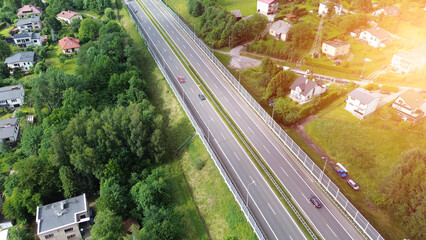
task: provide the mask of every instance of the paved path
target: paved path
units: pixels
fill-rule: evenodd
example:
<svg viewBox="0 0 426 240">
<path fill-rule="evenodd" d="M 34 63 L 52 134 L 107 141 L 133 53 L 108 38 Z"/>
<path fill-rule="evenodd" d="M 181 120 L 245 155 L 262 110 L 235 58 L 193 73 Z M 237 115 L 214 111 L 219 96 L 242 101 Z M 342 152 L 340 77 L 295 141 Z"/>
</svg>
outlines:
<svg viewBox="0 0 426 240">
<path fill-rule="evenodd" d="M 234 69 L 241 70 L 253 67 L 258 66 L 261 64 L 261 61 L 247 57 L 241 56 L 240 53 L 244 46 L 240 45 L 232 49 L 230 52 L 231 59 L 229 65 L 228 64 L 229 67 Z"/>
</svg>

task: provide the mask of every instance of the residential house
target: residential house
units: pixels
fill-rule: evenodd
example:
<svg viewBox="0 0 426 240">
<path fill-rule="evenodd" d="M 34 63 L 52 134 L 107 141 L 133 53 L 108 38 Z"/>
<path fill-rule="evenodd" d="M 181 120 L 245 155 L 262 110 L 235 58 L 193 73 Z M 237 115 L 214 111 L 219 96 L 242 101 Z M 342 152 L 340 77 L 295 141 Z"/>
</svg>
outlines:
<svg viewBox="0 0 426 240">
<path fill-rule="evenodd" d="M 0 232 L 0 240 L 8 240 L 8 238 L 9 234 L 8 236 L 9 229 L 2 229 Z"/>
<path fill-rule="evenodd" d="M 399 8 L 396 6 L 389 6 L 391 7 L 386 7 L 378 10 L 372 13 L 372 16 L 376 16 L 377 17 L 382 14 L 389 16 L 394 17 L 398 16 L 400 12 Z"/>
<path fill-rule="evenodd" d="M 374 47 L 377 48 L 381 47 L 385 47 L 387 42 L 391 41 L 391 35 L 382 29 L 378 27 L 374 27 L 363 31 L 360 34 L 359 38 L 362 40 L 366 41 L 369 45 Z"/>
<path fill-rule="evenodd" d="M 399 116 L 401 116 L 404 121 L 415 123 L 421 120 L 424 116 L 424 112 L 420 109 L 425 102 L 425 101 L 420 94 L 412 90 L 408 90 L 402 94 L 392 103 L 392 107 L 396 110 Z"/>
<path fill-rule="evenodd" d="M 51 240 L 63 240 L 74 239 L 78 240 L 83 239 L 89 230 L 89 224 L 90 220 L 89 209 L 85 194 L 78 196 L 42 206 L 38 206 L 36 210 L 37 236 L 42 240 L 50 239 Z"/>
<path fill-rule="evenodd" d="M 360 29 L 356 29 L 351 32 L 350 33 L 351 36 L 354 37 L 358 37 L 360 35 L 361 31 Z"/>
<path fill-rule="evenodd" d="M 66 37 L 64 38 L 59 40 L 59 43 L 64 54 L 70 54 L 76 52 L 80 51 L 79 50 L 80 45 L 79 44 L 79 40 L 75 38 L 71 37 Z"/>
<path fill-rule="evenodd" d="M 318 14 L 322 16 L 323 16 L 327 15 L 328 11 L 328 6 L 327 8 L 328 0 L 327 2 L 323 2 L 319 4 Z M 334 6 L 335 14 L 338 15 L 342 15 L 343 6 L 339 4 L 335 3 L 334 2 Z"/>
<path fill-rule="evenodd" d="M 60 21 L 64 21 L 68 23 L 69 24 L 71 24 L 71 22 L 78 19 L 83 20 L 83 19 L 82 15 L 76 12 L 70 11 L 63 11 L 57 15 L 57 19 Z"/>
<path fill-rule="evenodd" d="M 236 21 L 238 21 L 242 19 L 242 15 L 240 10 L 233 10 L 229 12 L 233 15 L 234 15 Z"/>
<path fill-rule="evenodd" d="M 413 49 L 410 51 L 401 51 L 398 53 L 394 54 L 392 59 L 391 66 L 393 70 L 399 73 L 404 75 L 409 73 L 410 71 L 414 71 L 424 67 L 426 66 L 426 45 L 423 45 L 423 46 L 419 48 Z"/>
<path fill-rule="evenodd" d="M 279 20 L 275 22 L 270 26 L 269 34 L 273 36 L 278 40 L 285 41 L 287 40 L 288 33 L 292 25 L 288 23 L 281 20 Z"/>
<path fill-rule="evenodd" d="M 325 92 L 327 88 L 327 86 L 320 80 L 310 80 L 302 76 L 299 76 L 295 82 L 290 86 L 291 92 L 289 96 L 291 99 L 299 103 L 299 104 L 303 104 L 309 102 L 314 96 L 319 95 Z"/>
<path fill-rule="evenodd" d="M 337 40 L 323 42 L 322 47 L 322 51 L 328 58 L 335 59 L 342 58 L 348 55 L 349 53 L 350 48 L 350 44 L 344 41 L 336 39 Z"/>
<path fill-rule="evenodd" d="M 25 93 L 23 85 L 14 85 L 12 86 L 1 87 L 0 90 L 0 109 L 20 107 L 24 102 L 25 98 Z"/>
<path fill-rule="evenodd" d="M 39 7 L 32 5 L 24 5 L 23 7 L 18 9 L 18 11 L 17 15 L 19 19 L 23 19 L 28 17 L 29 16 L 41 16 L 42 14 L 42 9 Z"/>
<path fill-rule="evenodd" d="M 28 33 L 23 33 L 15 34 L 13 35 L 14 41 L 16 45 L 22 48 L 25 48 L 29 46 L 34 46 L 34 47 L 43 45 L 43 41 L 40 33 L 26 32 Z"/>
<path fill-rule="evenodd" d="M 347 98 L 346 103 L 345 109 L 351 113 L 356 117 L 360 119 L 364 118 L 375 111 L 378 105 L 380 99 L 379 98 L 374 96 L 365 89 L 359 88 L 358 88 L 349 93 Z"/>
<path fill-rule="evenodd" d="M 2 141 L 4 143 L 8 142 L 10 143 L 14 143 L 17 141 L 19 133 L 19 129 L 18 118 L 12 118 L 8 119 L 0 120 L 0 141 Z"/>
<path fill-rule="evenodd" d="M 34 66 L 35 62 L 35 59 L 34 52 L 17 52 L 19 53 L 12 54 L 10 57 L 6 58 L 5 62 L 4 62 L 8 67 L 14 71 L 17 69 L 20 71 L 29 71 L 30 68 Z"/>
<path fill-rule="evenodd" d="M 28 32 L 32 30 L 41 30 L 42 26 L 42 23 L 39 16 L 35 16 L 33 17 L 19 20 L 16 24 L 20 32 L 24 32 L 22 33 Z"/>
<path fill-rule="evenodd" d="M 264 15 L 268 15 L 276 13 L 278 10 L 279 1 L 277 0 L 258 0 L 257 3 L 257 12 L 260 13 Z"/>
</svg>

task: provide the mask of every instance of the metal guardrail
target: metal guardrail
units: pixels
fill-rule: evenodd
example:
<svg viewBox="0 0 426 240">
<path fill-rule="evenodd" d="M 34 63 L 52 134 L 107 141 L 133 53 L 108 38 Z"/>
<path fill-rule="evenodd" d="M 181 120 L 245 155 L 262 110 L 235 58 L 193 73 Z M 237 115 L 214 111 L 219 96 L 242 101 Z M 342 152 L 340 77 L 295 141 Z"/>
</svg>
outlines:
<svg viewBox="0 0 426 240">
<path fill-rule="evenodd" d="M 184 21 L 175 13 L 161 1 L 158 1 L 169 13 L 194 41 L 198 46 L 217 67 L 240 94 L 262 119 L 273 131 L 286 146 L 294 155 L 297 159 L 314 178 L 321 187 L 326 190 L 347 214 L 370 239 L 384 239 L 380 234 L 340 191 L 340 189 L 329 179 L 327 175 L 322 175 L 322 171 L 310 158 L 292 139 L 271 117 L 244 88 L 238 81 L 214 55 L 206 45 L 196 35 L 194 31 L 190 29 Z"/>
<path fill-rule="evenodd" d="M 143 38 L 147 47 L 175 94 L 178 98 L 180 102 L 195 128 L 196 128 L 198 133 L 202 133 L 204 135 L 201 139 L 213 160 L 221 175 L 243 212 L 258 238 L 262 240 L 267 239 L 264 233 L 259 226 L 258 222 L 256 220 L 252 215 L 251 211 L 247 207 L 243 199 L 242 194 L 235 186 L 235 184 L 229 176 L 228 178 L 228 172 L 222 165 L 221 161 L 217 157 L 218 153 L 214 150 L 217 143 L 215 140 L 211 140 L 213 138 L 211 133 L 209 133 L 209 129 L 204 122 L 196 120 L 197 115 L 199 119 L 199 114 L 192 109 L 195 109 L 190 101 L 184 97 L 185 93 L 182 88 L 179 90 L 175 87 L 171 71 L 163 57 L 144 30 L 140 25 L 138 21 L 135 21 L 135 17 L 133 12 L 125 2 L 126 6 L 133 22 L 137 28 L 139 33 Z M 210 137 L 210 140 L 206 139 Z"/>
</svg>

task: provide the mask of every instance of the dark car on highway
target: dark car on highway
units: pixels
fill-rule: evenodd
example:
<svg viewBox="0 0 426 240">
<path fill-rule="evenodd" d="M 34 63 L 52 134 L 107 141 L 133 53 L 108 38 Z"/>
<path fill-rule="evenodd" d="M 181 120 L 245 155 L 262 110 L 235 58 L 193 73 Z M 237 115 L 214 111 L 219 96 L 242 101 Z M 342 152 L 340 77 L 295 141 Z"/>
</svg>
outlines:
<svg viewBox="0 0 426 240">
<path fill-rule="evenodd" d="M 321 208 L 323 204 L 322 203 L 315 195 L 310 195 L 308 198 L 316 208 Z"/>
<path fill-rule="evenodd" d="M 201 100 L 205 100 L 206 99 L 204 95 L 200 93 L 199 92 L 199 97 Z"/>
</svg>

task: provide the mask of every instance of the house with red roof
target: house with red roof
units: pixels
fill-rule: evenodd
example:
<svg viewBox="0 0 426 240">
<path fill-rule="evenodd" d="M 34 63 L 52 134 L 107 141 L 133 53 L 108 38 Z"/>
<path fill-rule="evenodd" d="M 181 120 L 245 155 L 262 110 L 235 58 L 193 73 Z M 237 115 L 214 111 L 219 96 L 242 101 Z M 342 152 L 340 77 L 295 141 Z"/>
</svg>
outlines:
<svg viewBox="0 0 426 240">
<path fill-rule="evenodd" d="M 71 37 L 66 37 L 64 38 L 59 40 L 59 43 L 64 54 L 72 54 L 70 53 L 78 52 L 80 47 L 79 40 L 75 38 Z"/>
<path fill-rule="evenodd" d="M 71 24 L 71 22 L 77 19 L 83 20 L 82 15 L 76 12 L 71 11 L 67 10 L 69 11 L 63 11 L 57 15 L 57 19 L 60 21 L 63 21 L 69 24 Z"/>
<path fill-rule="evenodd" d="M 23 19 L 28 17 L 29 16 L 41 16 L 42 14 L 42 10 L 41 8 L 34 5 L 24 5 L 23 7 L 18 9 L 18 11 L 17 15 L 19 19 Z"/>
<path fill-rule="evenodd" d="M 277 0 L 258 0 L 257 3 L 257 12 L 266 15 L 270 15 L 275 13 L 278 11 L 278 7 L 279 1 Z"/>
</svg>

